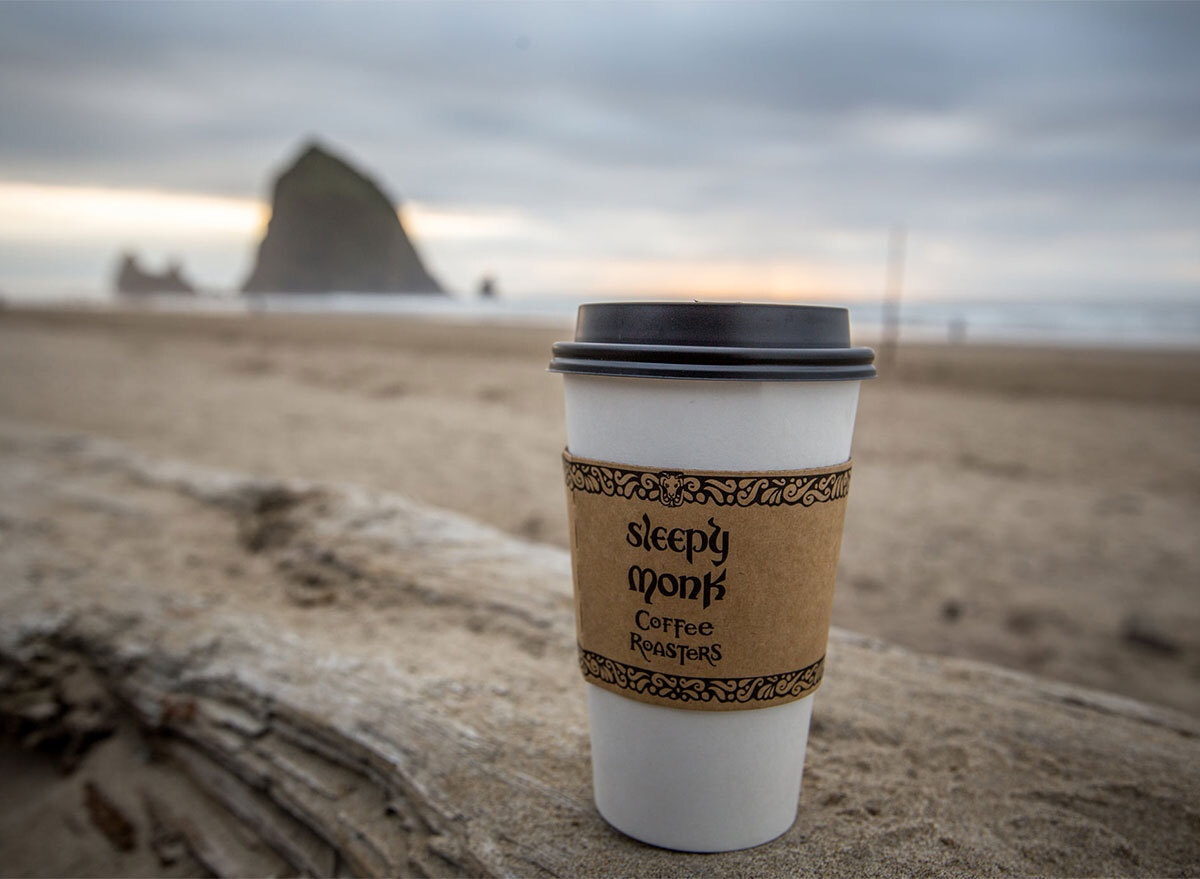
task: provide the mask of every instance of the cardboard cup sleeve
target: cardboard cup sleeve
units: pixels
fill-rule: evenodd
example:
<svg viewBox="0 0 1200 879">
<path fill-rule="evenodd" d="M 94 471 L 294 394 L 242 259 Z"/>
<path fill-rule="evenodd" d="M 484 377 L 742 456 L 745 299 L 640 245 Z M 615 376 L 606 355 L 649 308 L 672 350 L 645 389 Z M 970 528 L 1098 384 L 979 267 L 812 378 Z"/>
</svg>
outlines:
<svg viewBox="0 0 1200 879">
<path fill-rule="evenodd" d="M 586 681 L 639 702 L 700 711 L 733 711 L 778 706 L 811 694 L 821 682 L 852 463 L 807 470 L 752 472 L 662 470 L 578 458 L 564 452 L 580 666 Z"/>
</svg>

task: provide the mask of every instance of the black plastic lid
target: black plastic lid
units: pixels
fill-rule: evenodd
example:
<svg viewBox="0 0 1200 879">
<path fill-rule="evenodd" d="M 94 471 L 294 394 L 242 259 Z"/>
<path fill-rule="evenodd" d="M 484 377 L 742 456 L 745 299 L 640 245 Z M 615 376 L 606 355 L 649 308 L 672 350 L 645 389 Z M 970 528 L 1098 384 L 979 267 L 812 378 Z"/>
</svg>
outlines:
<svg viewBox="0 0 1200 879">
<path fill-rule="evenodd" d="M 607 302 L 580 305 L 574 340 L 555 343 L 549 371 L 564 373 L 655 378 L 766 381 L 862 380 L 875 377 L 874 353 L 870 348 L 850 346 L 849 317 L 845 308 L 805 305 L 771 304 L 673 302 Z"/>
</svg>

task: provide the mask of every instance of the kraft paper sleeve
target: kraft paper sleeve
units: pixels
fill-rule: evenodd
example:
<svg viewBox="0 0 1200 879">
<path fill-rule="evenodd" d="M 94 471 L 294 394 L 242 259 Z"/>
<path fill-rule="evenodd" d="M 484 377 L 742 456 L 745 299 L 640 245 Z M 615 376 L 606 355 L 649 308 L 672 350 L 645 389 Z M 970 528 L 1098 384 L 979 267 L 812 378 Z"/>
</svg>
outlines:
<svg viewBox="0 0 1200 879">
<path fill-rule="evenodd" d="M 580 663 L 585 680 L 629 698 L 670 707 L 701 710 L 745 710 L 784 704 L 810 694 L 821 682 L 851 467 L 850 461 L 831 467 L 798 471 L 732 472 L 658 469 L 576 458 L 564 452 Z"/>
</svg>

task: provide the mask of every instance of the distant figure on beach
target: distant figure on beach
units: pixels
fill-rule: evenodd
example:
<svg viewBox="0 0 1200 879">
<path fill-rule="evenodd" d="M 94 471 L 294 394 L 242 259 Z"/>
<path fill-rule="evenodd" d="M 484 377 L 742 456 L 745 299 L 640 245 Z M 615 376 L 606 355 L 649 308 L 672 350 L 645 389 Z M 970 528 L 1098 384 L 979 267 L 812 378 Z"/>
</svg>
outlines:
<svg viewBox="0 0 1200 879">
<path fill-rule="evenodd" d="M 162 293 L 191 295 L 196 292 L 194 286 L 183 277 L 182 266 L 178 261 L 172 261 L 163 273 L 157 274 L 143 269 L 139 263 L 137 256 L 131 253 L 124 253 L 121 258 L 114 281 L 115 291 L 119 294 L 130 294 L 134 295 Z"/>
<path fill-rule="evenodd" d="M 947 333 L 948 342 L 953 345 L 963 344 L 967 337 L 968 323 L 965 317 L 959 316 L 955 316 L 948 322 Z"/>
<path fill-rule="evenodd" d="M 478 287 L 478 293 L 480 298 L 489 299 L 496 298 L 498 290 L 495 276 L 489 274 L 483 276 L 480 280 Z"/>
<path fill-rule="evenodd" d="M 259 245 L 255 266 L 243 286 L 244 293 L 443 293 L 440 284 L 429 274 L 401 224 L 395 204 L 374 181 L 314 142 L 274 181 L 272 213 L 265 237 Z"/>
</svg>

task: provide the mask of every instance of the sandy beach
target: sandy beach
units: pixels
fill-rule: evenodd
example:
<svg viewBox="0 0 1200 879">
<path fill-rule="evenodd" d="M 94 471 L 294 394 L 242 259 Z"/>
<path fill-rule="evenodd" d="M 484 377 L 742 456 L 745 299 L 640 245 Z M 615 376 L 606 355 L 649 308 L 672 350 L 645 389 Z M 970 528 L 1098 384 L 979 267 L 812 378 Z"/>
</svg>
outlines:
<svg viewBox="0 0 1200 879">
<path fill-rule="evenodd" d="M 1200 505 L 1200 353 L 1066 350 L 971 346 L 906 347 L 863 392 L 855 445 L 856 462 L 833 624 L 923 652 L 977 659 L 1200 714 L 1200 560 L 1194 550 Z M 18 422 L 114 438 L 155 456 L 280 478 L 301 478 L 395 492 L 476 518 L 522 537 L 565 546 L 565 514 L 559 455 L 564 443 L 560 380 L 544 371 L 551 343 L 567 329 L 461 325 L 408 319 L 329 316 L 228 316 L 9 310 L 0 313 L 0 416 Z"/>
</svg>

